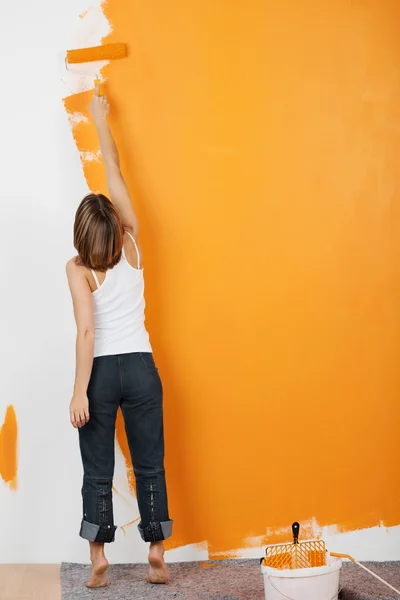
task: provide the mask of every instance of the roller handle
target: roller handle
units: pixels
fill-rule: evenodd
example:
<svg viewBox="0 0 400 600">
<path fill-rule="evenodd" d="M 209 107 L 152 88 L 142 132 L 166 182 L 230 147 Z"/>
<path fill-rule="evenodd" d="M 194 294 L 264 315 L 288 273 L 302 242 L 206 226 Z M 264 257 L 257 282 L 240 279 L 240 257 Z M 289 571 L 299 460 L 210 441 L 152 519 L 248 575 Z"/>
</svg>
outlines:
<svg viewBox="0 0 400 600">
<path fill-rule="evenodd" d="M 382 583 L 395 592 L 396 592 L 396 594 L 400 596 L 400 590 L 394 587 L 375 573 L 356 560 L 351 556 L 347 554 L 344 554 L 332 552 L 329 554 L 334 557 L 347 559 L 351 561 L 374 577 L 376 579 Z"/>
<path fill-rule="evenodd" d="M 298 522 L 294 522 L 292 525 L 293 541 L 294 544 L 298 544 L 299 543 L 299 539 L 300 525 Z"/>
<path fill-rule="evenodd" d="M 104 88 L 102 83 L 100 79 L 98 78 L 97 77 L 94 81 L 95 89 L 95 93 L 96 93 L 97 90 L 97 96 L 102 97 L 104 94 Z M 97 89 L 96 91 L 96 87 Z M 97 87 L 98 86 L 98 89 Z"/>
</svg>

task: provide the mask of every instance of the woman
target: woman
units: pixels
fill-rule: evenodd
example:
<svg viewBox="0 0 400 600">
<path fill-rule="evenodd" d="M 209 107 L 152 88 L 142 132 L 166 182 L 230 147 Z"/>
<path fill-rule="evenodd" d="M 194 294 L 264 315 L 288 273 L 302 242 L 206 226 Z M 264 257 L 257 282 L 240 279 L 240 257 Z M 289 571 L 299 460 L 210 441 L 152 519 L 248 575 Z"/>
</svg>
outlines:
<svg viewBox="0 0 400 600">
<path fill-rule="evenodd" d="M 84 198 L 77 210 L 74 227 L 74 244 L 78 255 L 67 263 L 67 273 L 77 327 L 75 385 L 70 407 L 71 424 L 78 430 L 84 473 L 82 492 L 83 500 L 83 518 L 79 535 L 89 541 L 92 572 L 87 588 L 102 587 L 108 584 L 107 570 L 108 563 L 104 553 L 104 543 L 113 542 L 116 528 L 113 518 L 112 496 L 115 426 L 118 407 L 122 409 L 137 485 L 137 498 L 141 518 L 139 528 L 143 540 L 150 543 L 148 580 L 152 583 L 168 583 L 168 574 L 164 559 L 163 540 L 171 535 L 172 525 L 168 512 L 164 465 L 162 387 L 144 322 L 144 284 L 141 257 L 138 245 L 138 224 L 126 184 L 121 174 L 118 153 L 107 122 L 109 107 L 105 97 L 99 97 L 97 88 L 90 108 L 98 132 L 111 200 L 100 194 L 90 194 Z"/>
</svg>

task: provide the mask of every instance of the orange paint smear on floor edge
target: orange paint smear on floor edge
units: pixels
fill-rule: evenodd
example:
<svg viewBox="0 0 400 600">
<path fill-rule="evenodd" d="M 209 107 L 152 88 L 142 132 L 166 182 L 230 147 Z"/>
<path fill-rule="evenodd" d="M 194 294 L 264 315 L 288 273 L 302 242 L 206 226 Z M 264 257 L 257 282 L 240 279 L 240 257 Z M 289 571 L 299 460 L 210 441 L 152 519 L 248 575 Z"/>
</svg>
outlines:
<svg viewBox="0 0 400 600">
<path fill-rule="evenodd" d="M 4 422 L 0 430 L 0 475 L 4 482 L 8 484 L 12 490 L 17 490 L 17 455 L 18 433 L 18 428 L 14 406 L 10 405 L 7 408 Z"/>
<path fill-rule="evenodd" d="M 122 168 L 138 212 L 146 271 L 147 320 L 165 392 L 166 471 L 174 533 L 169 548 L 207 540 L 210 558 L 220 558 L 269 532 L 268 542 L 289 541 L 292 520 L 353 529 L 400 523 L 400 454 L 398 450 L 398 341 L 400 337 L 400 250 L 399 169 L 400 43 L 396 26 L 400 18 L 400 4 L 394 0 L 371 0 L 356 3 L 340 0 L 323 7 L 315 0 L 292 1 L 254 0 L 233 4 L 206 0 L 139 1 L 109 0 L 102 7 L 114 30 L 103 42 L 127 42 L 129 57 L 109 64 L 102 72 L 110 89 L 111 125 L 120 151 Z M 89 189 L 107 191 L 102 162 L 85 160 L 86 153 L 99 150 L 93 123 L 71 123 Z M 89 116 L 90 92 L 65 99 L 66 110 Z M 117 437 L 127 465 L 131 490 L 134 479 L 120 415 L 117 422 Z"/>
</svg>

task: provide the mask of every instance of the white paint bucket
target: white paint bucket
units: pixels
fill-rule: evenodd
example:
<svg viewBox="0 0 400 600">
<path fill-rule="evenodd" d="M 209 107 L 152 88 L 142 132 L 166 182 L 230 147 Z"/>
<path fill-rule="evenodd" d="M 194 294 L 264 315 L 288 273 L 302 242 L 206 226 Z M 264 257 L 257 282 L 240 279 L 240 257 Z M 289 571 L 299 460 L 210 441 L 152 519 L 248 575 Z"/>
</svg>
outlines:
<svg viewBox="0 0 400 600">
<path fill-rule="evenodd" d="M 261 569 L 263 574 L 264 579 L 265 599 L 268 600 L 338 600 L 339 589 L 340 571 L 343 560 L 327 555 L 327 566 L 289 570 L 279 570 L 262 565 Z"/>
</svg>

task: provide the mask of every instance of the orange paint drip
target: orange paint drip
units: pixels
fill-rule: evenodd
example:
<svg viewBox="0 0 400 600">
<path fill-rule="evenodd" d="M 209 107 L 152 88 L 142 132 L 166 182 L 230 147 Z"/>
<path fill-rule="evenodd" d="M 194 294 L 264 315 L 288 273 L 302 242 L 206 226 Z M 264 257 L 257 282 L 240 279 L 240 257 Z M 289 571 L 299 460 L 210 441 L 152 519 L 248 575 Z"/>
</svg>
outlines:
<svg viewBox="0 0 400 600">
<path fill-rule="evenodd" d="M 120 526 L 120 528 L 122 531 L 125 536 L 126 534 L 126 528 L 127 528 L 134 524 L 139 522 L 140 521 L 140 517 L 122 526 Z"/>
<path fill-rule="evenodd" d="M 113 492 L 124 502 L 130 506 L 131 504 L 127 497 L 126 497 L 118 490 L 113 486 L 112 489 Z M 133 491 L 131 490 L 130 490 L 131 492 Z"/>
<path fill-rule="evenodd" d="M 256 0 L 234 4 L 203 0 L 156 3 L 109 0 L 102 7 L 114 30 L 103 42 L 126 42 L 130 49 L 128 59 L 111 63 L 101 72 L 110 89 L 111 125 L 120 151 L 122 168 L 138 212 L 146 269 L 147 318 L 165 389 L 166 468 L 171 516 L 175 522 L 170 547 L 207 541 L 210 557 L 222 558 L 269 530 L 268 543 L 286 542 L 292 519 L 326 525 L 334 524 L 347 530 L 400 523 L 400 456 L 398 450 L 398 379 L 400 220 L 395 197 L 399 182 L 400 43 L 396 26 L 400 18 L 400 4 L 394 0 L 370 0 L 366 3 L 338 0 L 317 11 L 315 0 L 292 1 Z M 102 162 L 87 160 L 87 153 L 97 153 L 98 143 L 92 122 L 71 124 L 89 189 L 107 191 Z M 66 110 L 87 115 L 91 92 L 65 99 Z M 122 420 L 119 414 L 116 434 L 124 455 L 132 493 L 134 481 Z M 299 467 L 299 478 L 292 478 L 294 464 Z"/>
<path fill-rule="evenodd" d="M 8 484 L 12 490 L 17 490 L 17 453 L 18 429 L 15 411 L 13 406 L 9 405 L 7 408 L 4 422 L 0 430 L 0 474 L 4 482 Z"/>
<path fill-rule="evenodd" d="M 122 412 L 118 410 L 116 425 L 116 438 L 119 446 L 124 457 L 127 471 L 128 482 L 130 490 L 133 495 L 136 495 L 136 482 L 130 454 L 129 446 L 125 430 L 124 420 L 123 419 Z"/>
</svg>

